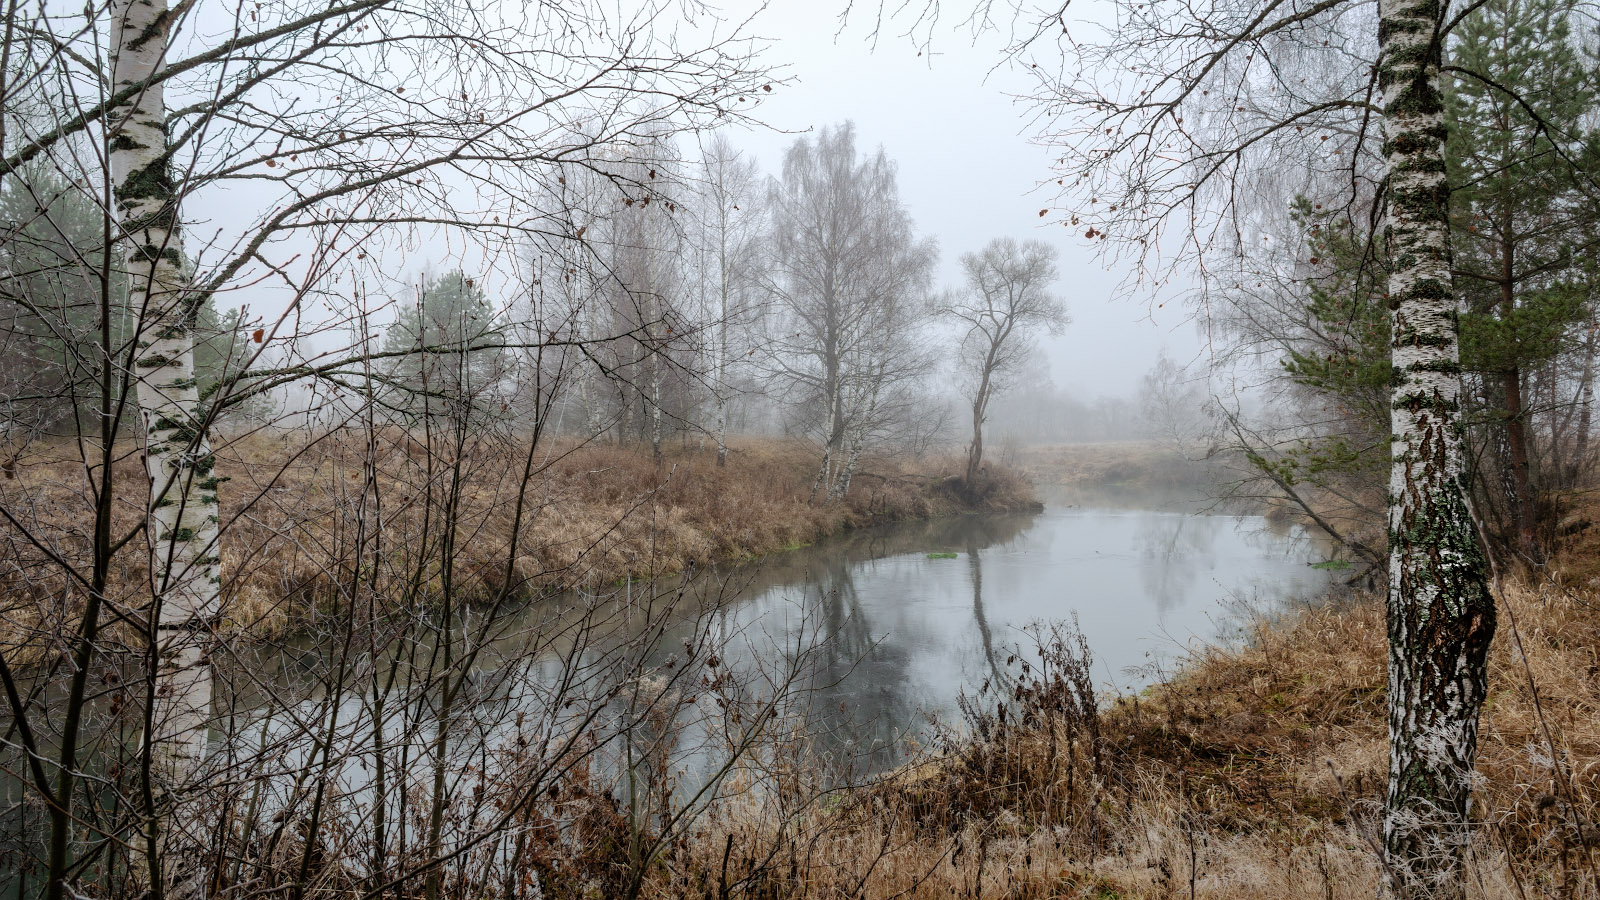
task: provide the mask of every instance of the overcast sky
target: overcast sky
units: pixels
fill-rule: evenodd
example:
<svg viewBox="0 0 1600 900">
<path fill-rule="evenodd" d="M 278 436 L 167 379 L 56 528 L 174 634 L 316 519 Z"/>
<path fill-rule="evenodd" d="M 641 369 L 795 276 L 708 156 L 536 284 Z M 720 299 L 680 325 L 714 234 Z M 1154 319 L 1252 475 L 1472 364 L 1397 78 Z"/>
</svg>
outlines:
<svg viewBox="0 0 1600 900">
<path fill-rule="evenodd" d="M 1027 86 L 1017 73 L 994 68 L 1001 58 L 994 36 L 976 43 L 952 21 L 940 27 L 932 55 L 919 57 L 917 46 L 887 30 L 872 48 L 866 19 L 855 18 L 837 35 L 843 0 L 774 0 L 753 29 L 773 40 L 771 60 L 786 67 L 794 82 L 776 90 L 758 112 L 773 130 L 734 135 L 737 144 L 753 152 L 766 174 L 779 172 L 783 150 L 796 132 L 852 119 L 863 150 L 881 145 L 899 165 L 900 190 L 921 232 L 938 238 L 941 251 L 941 281 L 949 286 L 958 282 L 958 257 L 997 236 L 1046 239 L 1061 252 L 1062 279 L 1059 288 L 1074 320 L 1062 336 L 1045 344 L 1055 384 L 1082 397 L 1131 394 L 1165 345 L 1173 357 L 1187 363 L 1202 345 L 1180 304 L 1154 310 L 1145 296 L 1115 296 L 1129 273 L 1125 267 L 1107 270 L 1078 232 L 1038 217 L 1052 195 L 1033 190 L 1049 176 L 1049 150 L 1032 142 L 1028 108 L 1010 97 Z M 1093 16 L 1094 3 L 1072 7 Z"/>
<path fill-rule="evenodd" d="M 922 234 L 937 237 L 941 252 L 940 288 L 959 284 L 959 257 L 998 236 L 1045 239 L 1059 249 L 1062 275 L 1058 288 L 1073 320 L 1062 335 L 1043 344 L 1055 385 L 1086 401 L 1102 395 L 1130 396 L 1163 349 L 1185 364 L 1202 353 L 1202 343 L 1180 302 L 1157 308 L 1148 295 L 1118 292 L 1132 273 L 1126 267 L 1107 269 L 1078 231 L 1038 216 L 1054 194 L 1034 189 L 1050 179 L 1050 150 L 1031 141 L 1030 109 L 1010 96 L 1027 88 L 1026 79 L 1004 67 L 998 39 L 993 34 L 976 41 L 958 22 L 946 21 L 934 34 L 933 52 L 925 56 L 892 22 L 873 47 L 870 37 L 871 20 L 859 15 L 841 28 L 838 16 L 848 0 L 772 0 L 750 30 L 770 41 L 766 63 L 781 68 L 788 81 L 766 96 L 755 113 L 769 128 L 740 130 L 731 136 L 735 144 L 754 155 L 765 174 L 779 173 L 784 150 L 800 132 L 853 119 L 862 151 L 881 146 L 898 165 L 901 192 Z M 257 207 L 247 182 L 205 193 L 185 207 L 196 234 L 207 234 L 237 220 L 238 210 Z M 448 242 L 433 242 L 433 253 L 410 253 L 393 273 L 413 281 L 422 270 L 454 265 L 479 266 L 481 262 Z M 279 306 L 265 281 L 223 298 L 230 306 L 247 301 L 258 313 Z M 1072 9 L 1091 17 L 1108 9 L 1091 0 Z M 1093 37 L 1082 23 L 1078 38 Z M 727 0 L 733 8 L 744 7 L 744 0 Z"/>
</svg>

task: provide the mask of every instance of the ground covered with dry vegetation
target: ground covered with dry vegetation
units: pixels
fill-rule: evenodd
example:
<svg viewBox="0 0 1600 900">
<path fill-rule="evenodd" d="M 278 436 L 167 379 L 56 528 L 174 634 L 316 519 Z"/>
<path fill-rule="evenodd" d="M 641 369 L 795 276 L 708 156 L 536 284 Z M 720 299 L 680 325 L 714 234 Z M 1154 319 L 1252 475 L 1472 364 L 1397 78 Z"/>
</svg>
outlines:
<svg viewBox="0 0 1600 900">
<path fill-rule="evenodd" d="M 860 898 L 1017 898 L 1320 900 L 1375 897 L 1383 883 L 1376 831 L 1386 773 L 1385 634 L 1382 597 L 1353 590 L 1258 623 L 1245 645 L 1206 649 L 1135 696 L 1096 695 L 1090 648 L 1070 628 L 1043 626 L 1031 632 L 1036 647 L 1007 661 L 1008 673 L 964 700 L 962 716 L 910 763 L 884 776 L 862 779 L 804 716 L 773 723 L 729 774 L 722 798 L 686 818 L 629 814 L 626 796 L 601 772 L 576 764 L 542 794 L 497 810 L 511 821 L 522 884 L 503 887 L 475 879 L 493 865 L 453 864 L 440 889 L 443 897 Z M 572 587 L 578 575 L 604 581 L 662 575 L 688 566 L 774 552 L 864 525 L 963 512 L 1028 508 L 1035 502 L 1024 480 L 1004 473 L 975 493 L 950 476 L 959 461 L 870 460 L 843 504 L 808 503 L 814 457 L 792 444 L 740 445 L 720 469 L 712 455 L 681 447 L 657 462 L 635 451 L 604 446 L 556 447 L 542 463 L 513 576 L 538 589 Z M 1600 898 L 1600 498 L 1577 493 L 1564 497 L 1560 546 L 1545 566 L 1502 566 L 1496 586 L 1500 615 L 1480 749 L 1478 803 L 1466 893 L 1471 898 Z M 258 629 L 293 625 L 294 598 L 313 598 L 346 576 L 347 529 L 362 508 L 400 541 L 424 510 L 440 508 L 438 460 L 410 456 L 400 441 L 374 456 L 332 443 L 291 457 L 264 440 L 237 443 L 224 514 L 239 520 L 224 548 L 224 568 L 237 574 L 229 607 L 238 623 Z M 462 494 L 460 572 L 487 588 L 504 575 L 515 456 L 479 452 L 460 462 L 473 474 Z M 317 896 L 361 896 L 361 883 L 319 855 L 315 867 L 296 870 Z M 369 457 L 379 460 L 377 500 L 355 500 Z M 18 479 L 48 500 L 50 471 L 36 466 Z M 1100 465 L 1136 465 L 1139 455 L 1099 450 Z M 705 691 L 714 694 L 727 669 L 707 661 Z M 484 784 L 485 797 L 514 796 L 513 786 Z M 663 760 L 659 784 L 674 783 Z"/>
<path fill-rule="evenodd" d="M 1215 462 L 1206 458 L 1206 448 L 1202 446 L 1183 448 L 1170 443 L 1144 440 L 1030 446 L 1019 449 L 1008 462 L 1034 484 L 1073 488 L 1116 489 L 1143 491 L 1193 487 L 1215 480 Z"/>
<path fill-rule="evenodd" d="M 226 442 L 217 448 L 223 528 L 224 611 L 228 631 L 265 639 L 287 633 L 367 567 L 387 565 L 398 569 L 428 557 L 436 567 L 441 518 L 451 517 L 452 594 L 469 600 L 511 587 L 516 595 L 607 585 L 783 551 L 862 526 L 975 512 L 1021 511 L 1039 506 L 1026 480 L 999 467 L 970 490 L 959 479 L 961 458 L 867 456 L 843 500 L 826 505 L 811 495 L 818 461 L 814 450 L 791 440 L 737 441 L 720 467 L 712 450 L 669 446 L 657 461 L 646 447 L 552 442 L 529 462 L 526 445 L 480 441 L 453 457 L 398 431 L 348 438 L 335 435 L 308 444 L 294 435 L 256 434 Z M 72 446 L 38 448 L 1 487 L 16 507 L 36 511 L 23 538 L 19 528 L 7 533 L 16 564 L 0 575 L 14 642 L 3 650 L 16 659 L 54 623 L 72 623 L 72 611 L 58 608 L 62 577 L 54 557 L 88 557 L 83 515 L 92 508 Z M 116 468 L 130 498 L 115 509 L 119 533 L 137 531 L 146 476 L 132 448 Z M 138 597 L 149 574 L 138 540 L 116 555 L 111 588 Z M 360 561 L 375 545 L 383 559 Z M 436 571 L 427 589 L 438 590 Z"/>
<path fill-rule="evenodd" d="M 774 813 L 789 798 L 806 797 L 806 776 L 796 769 L 774 796 L 730 806 L 660 864 L 645 891 L 658 897 L 1071 898 L 1368 898 L 1382 890 L 1377 828 L 1386 775 L 1385 632 L 1382 596 L 1354 591 L 1258 625 L 1248 645 L 1206 651 L 1136 696 L 1096 697 L 1081 637 L 1061 629 L 1036 632 L 1042 665 L 1012 661 L 1012 683 L 990 686 L 966 703 L 965 721 L 920 762 L 789 816 Z M 1474 898 L 1600 897 L 1600 594 L 1593 580 L 1594 498 L 1571 497 L 1562 547 L 1545 566 L 1504 571 L 1496 585 L 1500 614 L 1478 765 L 1478 803 L 1466 894 Z"/>
</svg>

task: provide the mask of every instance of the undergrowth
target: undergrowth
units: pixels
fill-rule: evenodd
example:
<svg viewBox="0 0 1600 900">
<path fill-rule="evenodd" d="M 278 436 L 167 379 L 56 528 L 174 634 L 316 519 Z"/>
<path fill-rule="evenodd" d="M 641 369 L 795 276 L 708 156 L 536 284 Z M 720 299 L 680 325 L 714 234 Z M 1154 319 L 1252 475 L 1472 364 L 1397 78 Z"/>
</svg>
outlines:
<svg viewBox="0 0 1600 900">
<path fill-rule="evenodd" d="M 517 595 L 606 585 L 792 549 L 861 526 L 981 511 L 1023 510 L 1038 507 L 1029 485 L 1014 473 L 999 469 L 970 491 L 955 476 L 963 462 L 953 457 L 914 461 L 892 456 L 866 457 L 844 500 L 826 505 L 811 498 L 817 454 L 793 441 L 751 440 L 735 443 L 724 466 L 717 467 L 714 452 L 684 446 L 653 460 L 647 447 L 550 442 L 535 454 L 533 473 L 521 490 L 527 448 L 514 440 L 476 443 L 462 460 L 460 501 L 446 499 L 453 460 L 398 429 L 380 430 L 371 450 L 359 434 L 347 439 L 337 433 L 308 444 L 302 434 L 258 434 L 220 443 L 216 471 L 229 480 L 221 486 L 224 631 L 268 640 L 296 631 L 311 617 L 327 611 L 374 566 L 426 556 L 445 510 L 457 520 L 452 593 L 461 598 L 489 596 L 510 586 Z M 68 641 L 77 614 L 60 560 L 88 571 L 90 502 L 74 446 L 38 447 L 3 488 L 11 508 L 34 511 L 27 538 L 12 528 L 8 543 L 16 558 L 0 577 L 11 641 L 0 638 L 0 649 L 13 663 L 48 655 L 56 637 Z M 147 482 L 135 447 L 115 467 L 114 534 L 137 534 Z M 144 542 L 125 545 L 112 562 L 110 592 L 116 602 L 137 609 L 149 575 Z M 386 558 L 358 565 L 358 549 L 380 531 Z M 511 533 L 518 494 L 523 498 L 522 526 Z M 368 455 L 374 460 L 373 484 L 366 483 Z"/>
</svg>

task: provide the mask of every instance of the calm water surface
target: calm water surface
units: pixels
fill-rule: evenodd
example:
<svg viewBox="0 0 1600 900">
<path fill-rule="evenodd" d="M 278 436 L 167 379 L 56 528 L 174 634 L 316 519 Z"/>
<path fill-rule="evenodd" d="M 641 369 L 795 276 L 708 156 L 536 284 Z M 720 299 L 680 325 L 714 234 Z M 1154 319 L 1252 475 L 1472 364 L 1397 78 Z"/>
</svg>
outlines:
<svg viewBox="0 0 1600 900">
<path fill-rule="evenodd" d="M 927 740 L 931 718 L 957 719 L 956 698 L 988 681 L 1018 646 L 1027 647 L 1024 625 L 1076 619 L 1094 654 L 1096 682 L 1102 691 L 1136 689 L 1200 644 L 1234 640 L 1241 607 L 1265 610 L 1322 593 L 1331 577 L 1311 566 L 1327 553 L 1301 529 L 1274 527 L 1258 516 L 1195 515 L 1196 505 L 1149 497 L 1084 497 L 1048 493 L 1043 513 L 969 516 L 863 530 L 749 563 L 722 567 L 687 583 L 694 591 L 715 591 L 725 602 L 715 624 L 732 636 L 724 654 L 731 669 L 770 661 L 821 634 L 808 706 L 821 748 L 857 771 L 883 770 L 903 760 L 915 739 Z M 274 753 L 281 776 L 270 782 L 279 793 L 292 786 L 314 743 L 301 736 L 305 724 L 320 717 L 318 679 L 303 676 L 329 668 L 324 649 L 309 640 L 286 648 L 258 647 L 224 663 L 219 697 L 229 696 L 251 725 L 241 733 L 265 747 L 269 732 L 286 738 Z M 509 740 L 508 724 L 520 710 L 537 708 L 539 687 L 560 680 L 557 655 L 526 657 L 518 647 L 568 604 L 559 600 L 532 603 L 505 622 L 503 646 L 483 655 L 482 696 L 467 714 L 482 723 L 483 745 L 491 748 Z M 357 738 L 369 728 L 368 703 L 358 690 L 343 696 L 338 717 L 342 730 Z M 336 777 L 344 794 L 361 798 L 372 778 L 362 759 L 342 763 Z M 685 612 L 683 624 L 668 621 L 657 664 L 695 634 L 697 616 Z M 694 751 L 683 760 L 686 774 L 710 765 Z M 391 712 L 383 731 L 398 727 L 401 717 Z M 1 793 L 14 793 L 15 783 L 0 777 Z M 635 615 L 631 604 L 617 617 Z M 431 734 L 425 725 L 413 741 Z"/>
<path fill-rule="evenodd" d="M 1048 496 L 1044 513 L 1021 515 L 974 516 L 866 530 L 776 557 L 756 566 L 735 608 L 740 622 L 777 637 L 807 616 L 822 621 L 835 642 L 825 651 L 830 674 L 820 698 L 825 708 L 849 711 L 861 738 L 883 747 L 904 733 L 924 733 L 930 714 L 950 718 L 961 691 L 973 692 L 1029 637 L 1022 630 L 1028 623 L 1076 619 L 1095 657 L 1095 677 L 1100 689 L 1133 690 L 1201 644 L 1235 640 L 1242 614 L 1316 596 L 1331 583 L 1328 573 L 1311 567 L 1326 552 L 1300 528 L 1275 528 L 1260 516 L 1196 515 L 1196 504 L 1146 497 L 1122 501 L 1077 497 L 1063 492 Z"/>
<path fill-rule="evenodd" d="M 957 699 L 989 681 L 1018 649 L 1029 656 L 1028 624 L 1076 620 L 1094 656 L 1094 677 L 1101 696 L 1138 689 L 1202 644 L 1234 641 L 1246 616 L 1317 596 L 1331 583 L 1329 573 L 1311 567 L 1327 553 L 1299 527 L 1275 527 L 1259 516 L 1197 514 L 1198 504 L 1165 497 L 1088 497 L 1056 491 L 1041 513 L 963 516 L 858 530 L 817 544 L 696 575 L 688 587 L 702 597 L 714 593 L 723 603 L 714 625 L 728 636 L 722 655 L 734 669 L 746 672 L 824 638 L 812 659 L 810 710 L 826 745 L 877 770 L 893 765 L 910 749 L 906 737 L 927 741 L 933 720 L 958 720 Z M 522 636 L 540 632 L 564 602 L 534 602 L 504 624 L 499 650 L 482 655 L 486 683 L 498 682 L 481 713 L 492 716 L 507 703 L 532 709 L 518 685 L 554 684 L 561 679 L 557 653 L 501 668 L 504 661 L 519 658 Z M 296 667 L 322 656 L 314 645 L 250 664 L 258 671 L 278 670 L 275 691 L 286 697 Z M 695 636 L 697 616 L 684 611 L 681 623 L 668 623 L 651 661 L 661 666 Z M 673 589 L 674 579 L 618 595 L 629 616 L 640 597 Z M 353 697 L 343 720 L 359 720 L 362 705 Z M 602 637 L 592 652 L 603 653 L 614 641 Z M 637 632 L 624 626 L 613 640 L 627 640 Z"/>
</svg>

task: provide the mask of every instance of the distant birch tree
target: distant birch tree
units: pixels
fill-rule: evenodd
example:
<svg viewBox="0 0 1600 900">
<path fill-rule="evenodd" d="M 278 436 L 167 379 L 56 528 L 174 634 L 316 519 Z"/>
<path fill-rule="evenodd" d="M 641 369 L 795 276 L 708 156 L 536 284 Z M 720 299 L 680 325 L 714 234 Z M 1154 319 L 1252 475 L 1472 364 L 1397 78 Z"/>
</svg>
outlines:
<svg viewBox="0 0 1600 900">
<path fill-rule="evenodd" d="M 734 332 L 747 325 L 752 315 L 760 233 L 765 224 L 762 189 L 756 164 L 733 146 L 725 134 L 718 132 L 702 147 L 693 212 L 698 223 L 696 267 L 710 333 L 701 341 L 709 348 L 710 364 L 709 380 L 713 406 L 711 429 L 716 443 L 717 465 L 726 464 L 728 404 L 732 390 L 731 376 L 735 363 Z"/>
<path fill-rule="evenodd" d="M 812 495 L 830 503 L 846 493 L 865 444 L 902 404 L 901 391 L 927 367 L 927 346 L 918 332 L 931 313 L 928 295 L 937 249 L 931 240 L 917 237 L 911 220 L 899 198 L 894 165 L 881 149 L 867 156 L 857 152 L 854 126 L 848 122 L 796 140 L 786 154 L 782 173 L 770 188 L 770 265 L 764 270 L 763 286 L 774 305 L 766 321 L 763 350 L 774 375 L 788 385 L 809 431 L 821 444 L 821 459 Z"/>
<path fill-rule="evenodd" d="M 1068 320 L 1063 303 L 1050 292 L 1058 275 L 1056 249 L 1040 240 L 1020 242 L 1010 238 L 997 238 L 977 252 L 964 254 L 960 261 L 966 284 L 938 308 L 938 314 L 955 322 L 963 331 L 958 346 L 971 409 L 972 437 L 967 456 L 966 483 L 970 491 L 977 483 L 984 455 L 983 430 L 991 399 L 1008 388 L 1034 346 L 1037 331 L 1058 335 Z"/>
</svg>

